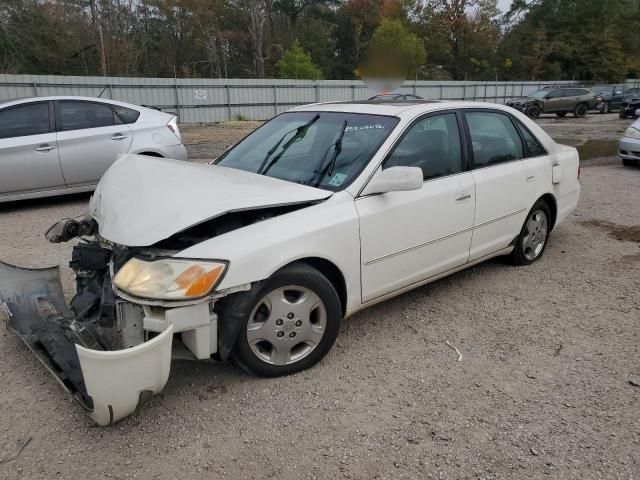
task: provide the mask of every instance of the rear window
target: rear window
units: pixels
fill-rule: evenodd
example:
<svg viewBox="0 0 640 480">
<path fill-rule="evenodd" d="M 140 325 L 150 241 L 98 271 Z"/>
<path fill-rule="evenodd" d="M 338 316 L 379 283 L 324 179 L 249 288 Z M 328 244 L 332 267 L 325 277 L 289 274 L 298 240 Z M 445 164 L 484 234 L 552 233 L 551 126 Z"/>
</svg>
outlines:
<svg viewBox="0 0 640 480">
<path fill-rule="evenodd" d="M 50 129 L 49 106 L 47 102 L 33 103 L 8 108 L 0 111 L 0 138 L 11 138 L 49 133 Z"/>
<path fill-rule="evenodd" d="M 140 116 L 140 112 L 132 109 L 117 105 L 111 105 L 118 115 L 122 121 L 122 123 L 129 124 L 135 123 Z"/>
<path fill-rule="evenodd" d="M 61 124 L 58 129 L 64 131 L 95 128 L 115 125 L 114 113 L 108 105 L 100 103 L 77 101 L 61 101 L 58 105 Z"/>
</svg>

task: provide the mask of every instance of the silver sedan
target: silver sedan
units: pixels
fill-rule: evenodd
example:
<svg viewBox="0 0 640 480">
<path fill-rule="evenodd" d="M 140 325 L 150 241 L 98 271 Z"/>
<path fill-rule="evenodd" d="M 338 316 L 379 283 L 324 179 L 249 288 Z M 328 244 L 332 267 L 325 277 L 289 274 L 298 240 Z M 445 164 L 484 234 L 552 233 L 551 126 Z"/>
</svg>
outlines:
<svg viewBox="0 0 640 480">
<path fill-rule="evenodd" d="M 153 109 L 110 100 L 85 97 L 56 96 L 0 101 L 0 202 L 49 196 L 93 190 L 104 173 L 120 154 L 134 153 L 183 160 L 188 160 L 186 149 L 182 143 L 176 116 Z"/>
</svg>

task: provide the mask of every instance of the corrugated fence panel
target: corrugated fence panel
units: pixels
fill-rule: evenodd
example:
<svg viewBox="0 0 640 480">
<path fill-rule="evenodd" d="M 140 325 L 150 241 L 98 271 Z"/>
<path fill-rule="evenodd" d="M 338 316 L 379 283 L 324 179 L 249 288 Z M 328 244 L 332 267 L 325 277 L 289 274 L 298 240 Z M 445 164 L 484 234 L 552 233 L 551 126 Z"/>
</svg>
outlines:
<svg viewBox="0 0 640 480">
<path fill-rule="evenodd" d="M 179 114 L 182 123 L 197 123 L 216 122 L 239 118 L 264 120 L 298 105 L 320 102 L 364 100 L 376 94 L 361 81 L 342 80 L 234 79 L 192 79 L 21 75 L 0 74 L 0 100 L 22 97 L 64 95 L 82 96 L 107 98 L 135 104 L 153 106 Z M 576 84 L 580 82 L 503 82 L 445 81 L 406 81 L 398 91 L 431 99 L 472 100 L 503 103 L 510 98 L 524 96 L 545 85 Z M 627 80 L 630 86 L 640 86 L 640 80 Z"/>
</svg>

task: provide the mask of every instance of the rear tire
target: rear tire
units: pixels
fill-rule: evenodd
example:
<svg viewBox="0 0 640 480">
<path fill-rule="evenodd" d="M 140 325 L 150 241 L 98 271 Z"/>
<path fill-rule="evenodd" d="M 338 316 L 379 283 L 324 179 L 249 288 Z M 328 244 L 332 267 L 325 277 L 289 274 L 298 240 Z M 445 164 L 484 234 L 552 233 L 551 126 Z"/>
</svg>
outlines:
<svg viewBox="0 0 640 480">
<path fill-rule="evenodd" d="M 281 269 L 266 280 L 254 284 L 250 291 L 239 294 L 225 307 L 225 311 L 233 311 L 243 319 L 232 355 L 235 362 L 253 374 L 264 377 L 274 377 L 292 374 L 309 368 L 321 360 L 331 349 L 337 337 L 342 317 L 341 302 L 335 289 L 326 277 L 316 269 L 304 263 L 296 263 Z"/>
<path fill-rule="evenodd" d="M 550 209 L 547 203 L 542 200 L 538 200 L 534 205 L 527 216 L 521 231 L 516 240 L 514 249 L 509 256 L 509 259 L 513 265 L 519 266 L 532 264 L 542 256 L 546 248 L 551 228 L 552 218 Z"/>
<path fill-rule="evenodd" d="M 587 108 L 585 104 L 582 103 L 577 105 L 576 106 L 574 110 L 574 116 L 577 118 L 583 118 L 586 116 L 587 112 Z"/>
</svg>

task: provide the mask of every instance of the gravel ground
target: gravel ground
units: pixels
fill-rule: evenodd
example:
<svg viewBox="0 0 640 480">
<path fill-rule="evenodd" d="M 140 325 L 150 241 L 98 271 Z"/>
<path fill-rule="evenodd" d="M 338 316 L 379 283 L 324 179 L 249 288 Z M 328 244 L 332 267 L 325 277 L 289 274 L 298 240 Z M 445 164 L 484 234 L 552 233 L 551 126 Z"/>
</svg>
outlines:
<svg viewBox="0 0 640 480">
<path fill-rule="evenodd" d="M 493 260 L 370 308 L 345 321 L 336 346 L 322 363 L 310 370 L 284 379 L 260 379 L 245 374 L 230 364 L 175 361 L 166 389 L 132 416 L 110 428 L 96 428 L 78 406 L 70 402 L 55 382 L 17 338 L 0 325 L 0 479 L 186 478 L 375 479 L 472 478 L 495 479 L 551 478 L 574 479 L 640 479 L 640 386 L 640 325 L 640 169 L 624 169 L 613 157 L 583 164 L 581 181 L 584 192 L 578 210 L 553 232 L 544 257 L 532 266 L 515 268 Z M 56 219 L 83 213 L 88 197 L 83 195 L 0 206 L 0 259 L 34 267 L 62 263 L 64 288 L 70 295 L 73 281 L 67 265 L 72 245 L 48 245 L 41 232 Z M 603 126 L 578 128 L 568 119 L 562 120 L 573 129 L 568 136 L 552 119 L 540 121 L 553 135 L 579 139 L 613 136 Z M 216 144 L 245 135 L 246 130 L 205 127 L 221 135 Z M 22 439 L 32 439 L 17 458 L 2 464 L 3 457 Z M 463 354 L 460 363 L 447 341 Z"/>
</svg>

